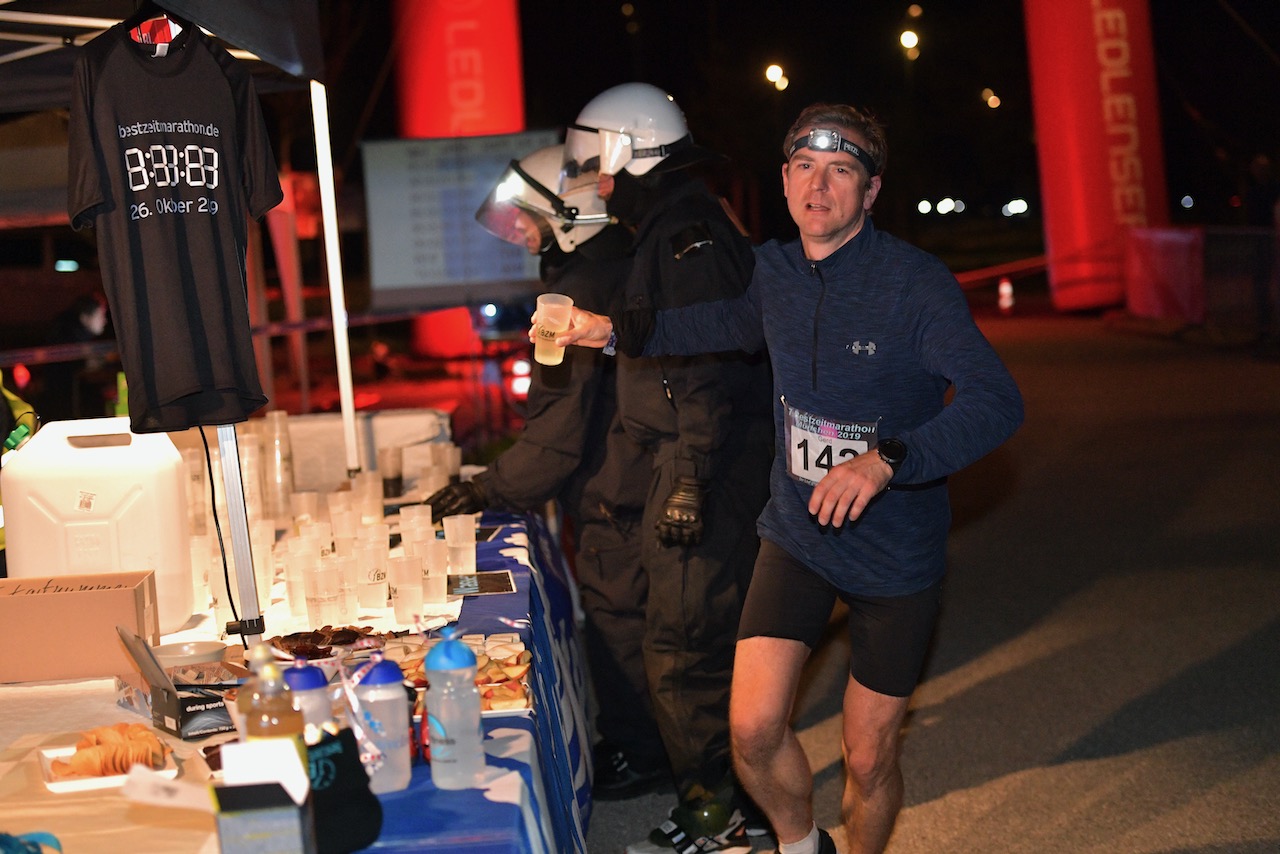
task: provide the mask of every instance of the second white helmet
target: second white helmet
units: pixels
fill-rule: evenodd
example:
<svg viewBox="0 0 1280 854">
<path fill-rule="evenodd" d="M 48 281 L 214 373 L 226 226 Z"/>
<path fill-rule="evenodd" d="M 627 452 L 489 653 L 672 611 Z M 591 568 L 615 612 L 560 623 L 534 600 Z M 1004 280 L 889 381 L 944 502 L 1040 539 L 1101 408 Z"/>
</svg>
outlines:
<svg viewBox="0 0 1280 854">
<path fill-rule="evenodd" d="M 539 149 L 510 164 L 476 213 L 476 219 L 489 233 L 520 246 L 528 243 L 525 227 L 536 227 L 543 235 L 553 237 L 563 251 L 571 252 L 580 244 L 593 237 L 612 220 L 605 210 L 605 203 L 596 195 L 594 183 L 576 186 L 558 195 L 555 190 L 561 183 L 561 168 L 564 161 L 564 145 L 555 145 Z"/>
</svg>

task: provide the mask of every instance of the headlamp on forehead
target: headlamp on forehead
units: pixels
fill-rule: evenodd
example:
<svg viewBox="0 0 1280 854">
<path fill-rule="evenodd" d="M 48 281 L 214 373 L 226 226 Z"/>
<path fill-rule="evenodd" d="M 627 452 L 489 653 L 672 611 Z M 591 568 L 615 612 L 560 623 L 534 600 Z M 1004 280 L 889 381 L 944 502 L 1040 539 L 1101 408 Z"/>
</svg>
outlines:
<svg viewBox="0 0 1280 854">
<path fill-rule="evenodd" d="M 841 136 L 838 131 L 826 129 L 813 129 L 806 135 L 801 136 L 793 141 L 788 151 L 788 162 L 800 148 L 836 153 L 843 152 L 850 154 L 862 164 L 871 176 L 878 175 L 880 171 L 877 163 L 867 151 L 853 142 Z"/>
</svg>

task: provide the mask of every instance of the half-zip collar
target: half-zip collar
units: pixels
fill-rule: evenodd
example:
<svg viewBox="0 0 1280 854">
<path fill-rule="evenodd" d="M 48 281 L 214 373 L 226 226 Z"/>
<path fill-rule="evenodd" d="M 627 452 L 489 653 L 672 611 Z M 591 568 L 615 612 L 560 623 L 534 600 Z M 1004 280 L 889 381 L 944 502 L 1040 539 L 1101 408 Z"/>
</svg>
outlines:
<svg viewBox="0 0 1280 854">
<path fill-rule="evenodd" d="M 816 392 L 818 388 L 818 358 L 820 339 L 820 331 L 819 322 L 826 294 L 826 283 L 817 261 L 810 261 L 810 273 L 818 278 L 819 286 L 819 295 L 815 306 L 812 323 L 811 358 L 811 389 Z"/>
<path fill-rule="evenodd" d="M 818 279 L 819 293 L 812 320 L 811 353 L 811 387 L 814 392 L 818 390 L 818 356 L 821 339 L 819 325 L 824 302 L 827 295 L 826 279 L 823 273 L 824 266 L 837 271 L 850 264 L 856 263 L 871 240 L 875 229 L 869 216 L 865 219 L 862 227 L 856 235 L 824 259 L 818 260 L 803 259 L 809 268 L 808 273 Z M 803 250 L 798 240 L 796 244 L 802 254 Z"/>
</svg>

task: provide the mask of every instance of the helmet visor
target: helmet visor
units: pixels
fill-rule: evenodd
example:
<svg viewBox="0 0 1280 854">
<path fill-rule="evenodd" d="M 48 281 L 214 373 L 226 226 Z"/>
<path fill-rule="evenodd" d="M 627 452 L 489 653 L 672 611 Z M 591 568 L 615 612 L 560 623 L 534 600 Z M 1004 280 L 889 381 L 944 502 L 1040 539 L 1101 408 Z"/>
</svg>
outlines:
<svg viewBox="0 0 1280 854">
<path fill-rule="evenodd" d="M 588 173 L 586 181 L 570 192 L 565 192 L 566 202 L 523 170 L 517 160 L 512 162 L 476 212 L 476 221 L 492 234 L 510 243 L 525 246 L 532 252 L 539 246 L 545 248 L 553 235 L 566 251 L 580 241 L 563 239 L 576 227 L 596 226 L 596 231 L 613 220 L 602 210 L 594 211 L 588 210 L 595 196 L 597 173 Z M 575 194 L 580 205 L 574 203 Z"/>
<path fill-rule="evenodd" d="M 500 179 L 480 206 L 475 215 L 477 222 L 493 235 L 507 242 L 526 247 L 533 251 L 548 243 L 552 232 L 550 203 L 544 198 L 541 191 L 545 191 L 553 200 L 555 196 L 524 172 L 516 161 L 512 161 Z"/>
<path fill-rule="evenodd" d="M 580 175 L 590 172 L 608 175 L 617 175 L 633 158 L 633 139 L 630 133 L 588 127 L 574 124 L 568 127 L 565 140 L 566 172 L 575 172 Z"/>
<path fill-rule="evenodd" d="M 546 247 L 552 236 L 551 227 L 546 218 L 511 202 L 496 200 L 492 193 L 476 212 L 475 219 L 486 231 L 509 243 L 527 248 L 532 253 Z"/>
</svg>

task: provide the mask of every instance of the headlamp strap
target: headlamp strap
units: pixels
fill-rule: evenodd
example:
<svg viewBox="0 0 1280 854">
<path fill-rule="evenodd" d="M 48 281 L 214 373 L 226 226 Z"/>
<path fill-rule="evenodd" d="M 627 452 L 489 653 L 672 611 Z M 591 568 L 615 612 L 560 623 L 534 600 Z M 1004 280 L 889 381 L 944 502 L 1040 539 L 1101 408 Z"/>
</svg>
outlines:
<svg viewBox="0 0 1280 854">
<path fill-rule="evenodd" d="M 800 148 L 807 148 L 818 151 L 843 152 L 850 154 L 866 168 L 870 176 L 879 175 L 879 166 L 868 152 L 853 142 L 845 138 L 837 131 L 825 129 L 813 129 L 808 134 L 798 138 L 792 143 L 788 152 L 788 161 Z"/>
<path fill-rule="evenodd" d="M 676 152 L 693 145 L 692 135 L 687 135 L 670 143 L 647 149 L 634 149 L 631 156 L 636 159 L 647 157 L 667 157 Z"/>
</svg>

